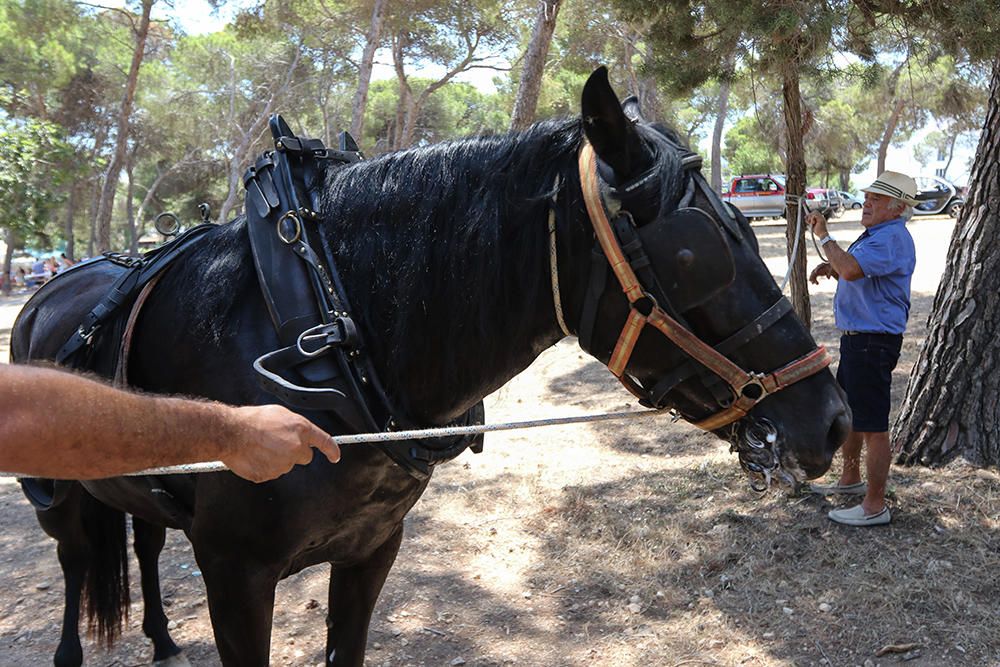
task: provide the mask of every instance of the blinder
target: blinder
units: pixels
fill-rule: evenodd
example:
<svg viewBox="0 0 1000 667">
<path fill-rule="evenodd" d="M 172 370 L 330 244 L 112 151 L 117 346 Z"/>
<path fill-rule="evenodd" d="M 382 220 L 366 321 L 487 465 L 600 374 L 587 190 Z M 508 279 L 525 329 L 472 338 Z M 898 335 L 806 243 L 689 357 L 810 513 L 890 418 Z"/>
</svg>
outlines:
<svg viewBox="0 0 1000 667">
<path fill-rule="evenodd" d="M 735 265 L 731 250 L 716 222 L 704 212 L 696 208 L 685 208 L 674 212 L 651 223 L 638 228 L 637 232 L 659 289 L 653 291 L 662 305 L 669 305 L 669 310 L 681 314 L 704 303 L 731 285 L 735 278 Z"/>
</svg>

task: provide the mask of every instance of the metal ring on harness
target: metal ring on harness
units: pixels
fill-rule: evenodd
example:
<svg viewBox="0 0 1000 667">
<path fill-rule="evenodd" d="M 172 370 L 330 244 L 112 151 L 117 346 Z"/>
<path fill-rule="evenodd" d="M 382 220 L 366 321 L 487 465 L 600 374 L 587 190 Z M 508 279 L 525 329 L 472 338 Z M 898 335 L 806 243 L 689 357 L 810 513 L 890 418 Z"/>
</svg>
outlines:
<svg viewBox="0 0 1000 667">
<path fill-rule="evenodd" d="M 279 238 L 287 245 L 291 245 L 299 241 L 301 237 L 302 229 L 301 221 L 296 211 L 289 210 L 276 222 L 276 231 Z M 294 221 L 294 235 L 288 234 L 290 230 L 286 228 L 286 221 Z"/>
<path fill-rule="evenodd" d="M 158 214 L 154 220 L 154 226 L 157 231 L 164 236 L 173 236 L 177 234 L 180 229 L 181 225 L 180 221 L 176 214 L 168 211 Z M 168 223 L 161 222 L 164 220 L 170 221 Z"/>
</svg>

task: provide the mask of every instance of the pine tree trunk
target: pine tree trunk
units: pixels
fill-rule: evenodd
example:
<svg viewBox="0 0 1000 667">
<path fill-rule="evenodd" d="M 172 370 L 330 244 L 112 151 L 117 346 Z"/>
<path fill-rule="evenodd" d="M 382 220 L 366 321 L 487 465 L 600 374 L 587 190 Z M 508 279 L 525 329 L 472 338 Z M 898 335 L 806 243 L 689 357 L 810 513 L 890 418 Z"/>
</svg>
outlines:
<svg viewBox="0 0 1000 667">
<path fill-rule="evenodd" d="M 7 228 L 5 236 L 5 251 L 3 261 L 3 272 L 2 289 L 3 295 L 9 295 L 12 290 L 12 283 L 11 279 L 12 267 L 12 261 L 16 239 L 15 234 L 12 228 Z"/>
<path fill-rule="evenodd" d="M 953 160 L 955 148 L 959 134 L 959 133 L 953 130 L 949 141 L 948 158 L 942 170 L 941 177 L 947 179 L 947 173 Z"/>
<path fill-rule="evenodd" d="M 721 81 L 715 123 L 713 129 L 711 149 L 711 186 L 716 193 L 720 193 L 722 189 L 721 156 L 721 140 L 727 114 L 731 84 L 730 79 L 726 78 Z"/>
<path fill-rule="evenodd" d="M 883 173 L 886 169 L 887 152 L 890 145 L 901 115 L 903 110 L 904 100 L 899 97 L 896 101 L 879 145 L 877 156 L 877 174 Z"/>
<path fill-rule="evenodd" d="M 364 122 L 364 117 L 372 72 L 375 53 L 381 40 L 381 32 L 384 21 L 388 0 L 375 0 L 371 22 L 360 62 L 358 87 L 352 100 L 352 118 L 350 133 L 360 145 Z"/>
<path fill-rule="evenodd" d="M 806 167 L 803 139 L 803 125 L 801 109 L 801 99 L 798 74 L 794 62 L 784 71 L 782 87 L 787 140 L 786 191 L 791 195 L 805 197 Z M 787 255 L 792 263 L 789 283 L 791 300 L 794 310 L 807 328 L 811 328 L 811 313 L 806 272 L 805 222 L 798 228 L 798 252 L 792 259 L 792 253 L 796 243 L 796 235 L 798 208 L 797 204 L 787 203 L 786 208 L 786 227 Z"/>
<path fill-rule="evenodd" d="M 64 224 L 64 237 L 66 241 L 65 254 L 70 261 L 76 262 L 75 251 L 75 244 L 74 221 L 76 210 L 78 195 L 78 187 L 76 183 L 72 183 L 70 187 Z"/>
<path fill-rule="evenodd" d="M 539 13 L 535 22 L 531 39 L 524 58 L 518 91 L 512 114 L 511 130 L 524 130 L 534 121 L 547 56 L 556 24 L 557 15 L 561 6 L 560 0 L 542 0 L 539 4 Z"/>
<path fill-rule="evenodd" d="M 912 370 L 900 413 L 893 428 L 893 441 L 904 444 L 899 463 L 940 466 L 961 455 L 978 465 L 1000 466 L 1000 337 L 1000 297 L 995 280 L 1000 270 L 1000 58 L 994 64 L 986 119 L 971 174 L 969 199 L 955 228 L 947 255 L 947 265 L 935 297 L 928 324 L 928 334 Z"/>
<path fill-rule="evenodd" d="M 126 213 L 128 228 L 128 232 L 129 252 L 134 255 L 138 255 L 138 240 L 134 202 L 135 189 L 134 166 L 134 160 L 135 154 L 134 150 L 126 167 L 127 177 Z"/>
<path fill-rule="evenodd" d="M 149 30 L 151 8 L 155 0 L 142 0 L 142 14 L 135 35 L 135 43 L 124 95 L 119 112 L 115 149 L 104 178 L 98 210 L 97 221 L 97 251 L 104 251 L 110 249 L 111 235 L 111 221 L 118 180 L 125 161 L 129 131 L 129 123 L 136 91 L 139 72 L 145 51 L 145 45 Z"/>
<path fill-rule="evenodd" d="M 87 257 L 94 257 L 97 238 L 97 216 L 99 208 L 101 185 L 101 181 L 98 175 L 94 180 L 92 187 L 92 197 L 88 212 L 89 230 L 87 249 Z"/>
</svg>

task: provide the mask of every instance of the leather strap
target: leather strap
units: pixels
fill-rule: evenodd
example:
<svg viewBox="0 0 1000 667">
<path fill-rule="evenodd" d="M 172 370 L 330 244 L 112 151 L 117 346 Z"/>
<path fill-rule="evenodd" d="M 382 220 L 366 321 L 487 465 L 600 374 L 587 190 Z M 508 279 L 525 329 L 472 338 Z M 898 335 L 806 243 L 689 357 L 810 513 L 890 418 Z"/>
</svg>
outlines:
<svg viewBox="0 0 1000 667">
<path fill-rule="evenodd" d="M 787 300 L 780 300 L 752 322 L 720 345 L 725 351 L 714 348 L 702 341 L 689 329 L 667 313 L 643 287 L 615 235 L 607 215 L 599 183 L 596 153 L 588 142 L 581 147 L 579 159 L 579 172 L 585 204 L 598 242 L 630 305 L 630 311 L 607 367 L 632 392 L 652 404 L 654 397 L 624 373 L 641 331 L 649 324 L 660 331 L 694 360 L 726 383 L 732 392 L 733 403 L 707 418 L 693 423 L 706 430 L 715 430 L 740 419 L 765 397 L 818 372 L 830 364 L 830 358 L 822 346 L 767 375 L 745 371 L 726 356 L 729 346 L 737 347 L 750 340 L 779 319 L 788 311 Z M 694 173 L 694 178 L 714 207 L 719 218 L 736 238 L 743 238 L 737 226 L 725 224 L 733 216 L 711 196 L 700 174 Z M 665 391 L 658 398 L 662 401 Z"/>
<path fill-rule="evenodd" d="M 104 298 L 87 314 L 79 327 L 58 352 L 55 359 L 58 364 L 76 367 L 71 359 L 89 345 L 99 330 L 118 313 L 120 308 L 127 304 L 133 299 L 146 283 L 158 276 L 179 255 L 198 242 L 205 233 L 216 226 L 211 224 L 202 224 L 189 229 L 171 241 L 147 253 L 141 257 L 129 257 L 112 253 L 106 253 L 102 261 L 111 261 L 128 269 L 118 278 Z"/>
</svg>

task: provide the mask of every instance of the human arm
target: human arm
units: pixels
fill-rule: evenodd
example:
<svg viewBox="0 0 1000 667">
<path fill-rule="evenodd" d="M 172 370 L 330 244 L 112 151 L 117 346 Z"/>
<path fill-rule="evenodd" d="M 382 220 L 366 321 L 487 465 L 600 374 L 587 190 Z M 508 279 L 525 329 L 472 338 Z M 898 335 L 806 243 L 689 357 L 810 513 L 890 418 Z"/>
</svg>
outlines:
<svg viewBox="0 0 1000 667">
<path fill-rule="evenodd" d="M 108 477 L 149 468 L 205 461 L 220 460 L 238 475 L 257 482 L 278 477 L 296 465 L 311 462 L 314 446 L 335 463 L 341 452 L 330 436 L 307 420 L 277 405 L 233 407 L 213 402 L 140 394 L 120 390 L 79 375 L 46 368 L 0 364 L 0 470 L 48 478 L 85 479 Z"/>
<path fill-rule="evenodd" d="M 837 276 L 849 281 L 853 281 L 864 277 L 864 272 L 855 258 L 849 253 L 840 247 L 835 240 L 831 239 L 822 244 L 822 249 L 826 253 L 829 266 L 833 273 Z M 821 240 L 829 235 L 825 218 L 819 213 L 814 212 L 809 214 L 806 220 L 811 227 L 815 236 Z M 810 278 L 814 283 L 813 275 L 820 275 L 814 271 Z"/>
</svg>

